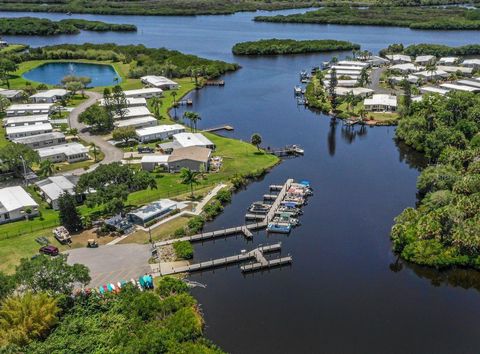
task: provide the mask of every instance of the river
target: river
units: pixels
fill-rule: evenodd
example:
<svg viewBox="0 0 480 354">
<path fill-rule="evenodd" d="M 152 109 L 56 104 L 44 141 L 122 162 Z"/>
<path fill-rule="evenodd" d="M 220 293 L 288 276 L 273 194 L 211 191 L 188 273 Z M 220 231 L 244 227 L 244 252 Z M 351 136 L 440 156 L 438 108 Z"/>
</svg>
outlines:
<svg viewBox="0 0 480 354">
<path fill-rule="evenodd" d="M 235 195 L 233 201 L 217 219 L 206 226 L 208 230 L 241 224 L 247 207 L 267 192 L 269 184 L 282 183 L 288 177 L 310 180 L 315 190 L 301 219 L 302 225 L 288 236 L 257 234 L 249 244 L 240 236 L 195 246 L 195 261 L 234 254 L 261 243 L 283 241 L 282 252 L 292 254 L 293 266 L 243 276 L 237 266 L 193 275 L 189 278 L 206 284 L 207 288 L 196 288 L 193 292 L 205 314 L 206 336 L 230 353 L 478 353 L 478 320 L 480 312 L 478 272 L 440 273 L 396 262 L 388 235 L 394 219 L 405 207 L 416 205 L 415 184 L 422 161 L 418 155 L 395 143 L 393 126 L 345 130 L 340 123 L 333 125 L 328 117 L 298 107 L 293 97 L 293 86 L 297 84 L 299 71 L 318 65 L 331 55 L 306 55 L 260 58 L 234 57 L 230 51 L 233 44 L 240 41 L 274 37 L 302 39 L 325 38 L 354 41 L 374 53 L 392 43 L 438 43 L 452 45 L 474 43 L 479 39 L 477 31 L 413 31 L 406 28 L 253 23 L 253 12 L 224 16 L 170 17 L 105 16 L 84 15 L 72 17 L 138 25 L 138 33 L 100 33 L 83 32 L 78 35 L 51 37 L 5 37 L 8 41 L 28 43 L 34 46 L 59 43 L 110 42 L 170 48 L 210 58 L 238 62 L 242 69 L 225 77 L 226 87 L 211 87 L 194 92 L 190 96 L 194 101 L 193 109 L 201 114 L 200 128 L 229 123 L 236 128 L 229 136 L 247 140 L 255 131 L 262 135 L 265 146 L 275 147 L 292 143 L 302 144 L 306 152 L 304 157 L 286 160 L 263 178 Z M 55 19 L 68 18 L 61 14 L 36 14 L 2 13 L 2 16 L 30 15 Z M 299 10 L 277 11 L 291 14 Z"/>
</svg>

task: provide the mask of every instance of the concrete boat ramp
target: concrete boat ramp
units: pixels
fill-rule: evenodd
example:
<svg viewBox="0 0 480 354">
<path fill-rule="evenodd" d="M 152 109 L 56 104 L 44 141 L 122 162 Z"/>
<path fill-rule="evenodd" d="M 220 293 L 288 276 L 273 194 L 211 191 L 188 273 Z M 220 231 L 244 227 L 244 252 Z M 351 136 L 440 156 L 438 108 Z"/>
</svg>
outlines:
<svg viewBox="0 0 480 354">
<path fill-rule="evenodd" d="M 254 260 L 254 262 L 241 266 L 240 269 L 244 272 L 248 272 L 284 265 L 288 264 L 292 262 L 292 257 L 290 256 L 272 259 L 265 258 L 264 253 L 277 252 L 281 250 L 281 242 L 269 245 L 261 246 L 248 252 L 242 252 L 239 254 L 227 257 L 207 261 L 184 266 L 172 267 L 168 269 L 164 267 L 158 268 L 156 273 L 152 274 L 155 276 L 172 275 L 182 273 L 187 273 L 225 266 L 250 260 Z"/>
</svg>

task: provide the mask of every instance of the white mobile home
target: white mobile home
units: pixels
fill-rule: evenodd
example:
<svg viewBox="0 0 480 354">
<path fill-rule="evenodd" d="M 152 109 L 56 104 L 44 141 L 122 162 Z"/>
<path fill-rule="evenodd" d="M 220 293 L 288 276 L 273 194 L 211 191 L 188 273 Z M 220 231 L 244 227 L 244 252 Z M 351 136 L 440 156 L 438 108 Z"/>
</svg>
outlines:
<svg viewBox="0 0 480 354">
<path fill-rule="evenodd" d="M 68 91 L 64 89 L 50 89 L 52 90 L 42 91 L 37 93 L 31 96 L 30 97 L 31 101 L 35 103 L 54 103 L 65 98 L 69 95 L 69 91 Z"/>
<path fill-rule="evenodd" d="M 480 81 L 476 80 L 459 80 L 455 83 L 467 86 L 471 86 L 476 88 L 480 88 Z"/>
<path fill-rule="evenodd" d="M 397 54 L 393 54 L 391 55 L 386 55 L 386 58 L 390 60 L 393 64 L 402 63 L 409 63 L 412 61 L 411 57 L 407 55 Z"/>
<path fill-rule="evenodd" d="M 444 65 L 451 65 L 455 64 L 459 62 L 459 58 L 457 57 L 441 57 L 438 61 L 439 64 Z"/>
<path fill-rule="evenodd" d="M 186 168 L 192 171 L 208 171 L 210 158 L 212 153 L 211 149 L 199 146 L 191 146 L 173 150 L 172 154 L 169 156 L 168 163 L 168 167 L 171 172 L 179 172 L 182 168 Z"/>
<path fill-rule="evenodd" d="M 366 111 L 377 112 L 393 112 L 397 110 L 397 97 L 385 94 L 375 94 L 368 98 L 364 99 L 364 107 Z"/>
<path fill-rule="evenodd" d="M 372 89 L 360 87 L 354 87 L 350 88 L 342 87 L 337 87 L 336 86 L 335 91 L 338 96 L 345 96 L 350 93 L 351 93 L 355 96 L 362 97 L 366 97 L 374 93 L 374 90 Z"/>
<path fill-rule="evenodd" d="M 20 144 L 22 144 L 34 149 L 41 148 L 47 146 L 52 146 L 65 143 L 66 142 L 65 135 L 60 132 L 52 132 L 50 133 L 41 134 L 20 138 L 14 139 L 13 142 Z"/>
<path fill-rule="evenodd" d="M 149 154 L 151 155 L 146 155 L 142 156 L 141 162 L 141 166 L 143 170 L 148 171 L 153 171 L 159 166 L 164 166 L 166 170 L 168 167 L 168 162 L 170 155 L 159 155 Z"/>
<path fill-rule="evenodd" d="M 462 62 L 462 65 L 466 67 L 470 67 L 475 69 L 480 68 L 480 59 L 467 59 Z"/>
<path fill-rule="evenodd" d="M 143 106 L 145 107 L 147 106 L 147 102 L 145 98 L 143 97 L 127 97 L 126 99 L 126 103 L 127 107 L 139 107 Z M 99 105 L 102 106 L 106 105 L 105 104 L 105 100 L 104 99 L 100 99 L 99 101 Z"/>
<path fill-rule="evenodd" d="M 6 128 L 6 135 L 9 140 L 14 140 L 19 138 L 31 136 L 41 134 L 50 133 L 54 130 L 50 123 L 40 123 L 42 124 L 27 125 L 15 126 L 11 126 Z"/>
<path fill-rule="evenodd" d="M 140 117 L 150 116 L 152 115 L 148 108 L 144 106 L 140 106 L 136 107 L 130 107 L 125 109 L 124 111 L 124 115 L 122 119 L 128 119 Z M 121 119 L 120 115 L 115 115 L 114 118 L 117 119 Z"/>
<path fill-rule="evenodd" d="M 440 65 L 436 67 L 438 68 L 436 69 L 444 71 L 448 73 L 460 73 L 463 75 L 469 76 L 472 75 L 473 71 L 473 68 L 468 67 L 454 66 L 448 66 Z"/>
<path fill-rule="evenodd" d="M 89 159 L 88 153 L 89 149 L 83 145 L 79 143 L 66 143 L 68 144 L 57 145 L 48 147 L 44 147 L 36 150 L 39 155 L 41 160 L 49 160 L 53 162 L 62 162 L 66 161 L 70 163 L 84 160 Z"/>
<path fill-rule="evenodd" d="M 448 73 L 442 70 L 436 69 L 438 70 L 430 71 L 423 71 L 415 73 L 415 75 L 427 80 L 435 80 L 445 78 L 446 78 L 450 75 Z"/>
<path fill-rule="evenodd" d="M 5 127 L 14 126 L 30 125 L 35 124 L 49 123 L 50 121 L 48 115 L 33 115 L 29 116 L 18 116 L 8 117 L 3 119 L 3 124 Z"/>
<path fill-rule="evenodd" d="M 136 130 L 137 140 L 141 142 L 145 142 L 163 140 L 169 139 L 171 137 L 175 134 L 185 132 L 185 127 L 179 124 L 174 124 L 170 125 L 161 125 L 143 128 Z"/>
<path fill-rule="evenodd" d="M 26 191 L 21 186 L 14 186 L 0 189 L 0 224 L 26 218 L 32 216 L 38 215 L 38 205 Z"/>
<path fill-rule="evenodd" d="M 146 85 L 158 88 L 165 90 L 171 90 L 178 89 L 178 83 L 171 80 L 162 76 L 149 75 L 141 77 L 141 81 Z"/>
<path fill-rule="evenodd" d="M 124 91 L 125 96 L 128 98 L 143 98 L 147 99 L 155 97 L 162 97 L 163 95 L 163 90 L 159 88 L 151 87 L 153 88 L 145 88 L 141 89 L 131 90 Z"/>
<path fill-rule="evenodd" d="M 177 143 L 182 147 L 198 146 L 208 148 L 214 150 L 216 145 L 212 142 L 201 133 L 181 133 L 173 135 L 173 142 Z"/>
<path fill-rule="evenodd" d="M 158 124 L 158 120 L 156 119 L 152 116 L 146 116 L 142 117 L 139 117 L 128 119 L 119 120 L 114 122 L 114 126 L 117 128 L 126 127 L 133 127 L 136 129 L 153 126 L 155 126 Z"/>
<path fill-rule="evenodd" d="M 368 62 L 357 61 L 347 60 L 341 60 L 336 63 L 336 65 L 341 66 L 354 66 L 362 68 L 367 68 L 371 66 L 372 65 Z"/>
<path fill-rule="evenodd" d="M 11 101 L 15 101 L 20 100 L 23 96 L 24 91 L 20 90 L 18 90 L 4 89 L 0 88 L 0 96 L 2 96 L 10 100 Z"/>
<path fill-rule="evenodd" d="M 417 56 L 415 60 L 415 63 L 422 65 L 432 64 L 436 62 L 436 57 L 432 55 L 423 55 L 421 56 Z"/>
<path fill-rule="evenodd" d="M 405 63 L 401 64 L 397 64 L 390 67 L 390 70 L 397 71 L 404 73 L 409 73 L 417 71 L 423 69 L 423 67 L 419 67 L 412 63 Z"/>
<path fill-rule="evenodd" d="M 470 86 L 447 83 L 444 83 L 446 84 L 441 84 L 440 87 L 449 90 L 454 91 L 471 92 L 476 93 L 480 92 L 480 88 L 478 88 Z"/>
<path fill-rule="evenodd" d="M 67 193 L 71 195 L 75 195 L 75 187 L 76 185 L 73 181 L 73 177 L 69 178 L 65 176 L 52 176 L 45 179 L 35 183 L 39 189 L 40 193 L 43 198 L 53 209 L 58 210 L 59 206 L 59 199 L 62 194 Z M 77 198 L 80 203 L 80 198 Z"/>
<path fill-rule="evenodd" d="M 14 104 L 10 106 L 6 109 L 6 113 L 7 117 L 12 116 L 34 115 L 43 114 L 48 114 L 51 112 L 53 104 L 51 103 L 44 103 L 42 104 Z"/>
<path fill-rule="evenodd" d="M 428 86 L 422 86 L 424 87 L 420 87 L 420 92 L 424 94 L 430 93 L 434 93 L 442 95 L 442 96 L 448 93 L 450 91 L 448 90 L 436 87 Z"/>
</svg>

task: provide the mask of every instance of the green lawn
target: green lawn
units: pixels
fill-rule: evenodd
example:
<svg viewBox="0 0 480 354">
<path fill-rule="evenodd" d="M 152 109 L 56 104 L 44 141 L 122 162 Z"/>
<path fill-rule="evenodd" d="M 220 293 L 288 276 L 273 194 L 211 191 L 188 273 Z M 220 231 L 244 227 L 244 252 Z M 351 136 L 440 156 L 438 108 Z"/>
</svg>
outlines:
<svg viewBox="0 0 480 354">
<path fill-rule="evenodd" d="M 28 46 L 21 44 L 11 44 L 1 49 L 0 50 L 0 54 L 5 54 L 13 52 L 19 52 L 25 49 Z"/>
</svg>

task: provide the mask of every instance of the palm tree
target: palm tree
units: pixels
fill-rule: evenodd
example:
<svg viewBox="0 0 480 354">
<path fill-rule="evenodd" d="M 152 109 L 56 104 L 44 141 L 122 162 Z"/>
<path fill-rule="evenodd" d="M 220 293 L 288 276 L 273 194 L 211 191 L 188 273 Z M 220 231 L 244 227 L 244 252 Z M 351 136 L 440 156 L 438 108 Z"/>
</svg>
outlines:
<svg viewBox="0 0 480 354">
<path fill-rule="evenodd" d="M 39 174 L 44 177 L 48 177 L 54 174 L 55 170 L 55 167 L 52 161 L 48 159 L 46 160 L 41 161 L 39 170 Z"/>
<path fill-rule="evenodd" d="M 199 183 L 198 181 L 199 173 L 186 168 L 182 168 L 180 173 L 181 181 L 182 184 L 190 185 L 191 191 L 191 196 L 193 199 L 193 185 Z"/>
<path fill-rule="evenodd" d="M 183 119 L 189 120 L 189 125 L 191 129 L 192 131 L 193 129 L 193 123 L 192 116 L 193 112 L 187 111 L 185 111 L 183 115 Z"/>
<path fill-rule="evenodd" d="M 195 112 L 191 112 L 191 115 L 190 120 L 192 121 L 194 128 L 195 133 L 197 130 L 197 124 L 200 119 L 201 121 L 201 118 L 199 114 Z"/>
<path fill-rule="evenodd" d="M 176 91 L 172 91 L 171 95 L 173 99 L 173 103 L 175 107 L 176 104 L 176 99 L 177 93 Z"/>
<path fill-rule="evenodd" d="M 152 99 L 152 105 L 154 116 L 158 119 L 162 119 L 160 110 L 163 104 L 163 102 L 159 97 L 155 97 L 153 98 Z"/>
<path fill-rule="evenodd" d="M 355 101 L 355 94 L 354 96 L 353 92 L 349 91 L 346 95 L 344 99 L 347 104 L 347 109 L 350 111 L 352 111 L 352 106 Z"/>
<path fill-rule="evenodd" d="M 432 79 L 436 80 L 436 78 L 434 76 L 437 70 L 437 66 L 433 63 L 430 63 L 426 65 L 425 69 L 428 74 L 430 74 Z"/>
<path fill-rule="evenodd" d="M 93 143 L 90 144 L 90 145 L 93 149 L 94 158 L 94 162 L 97 162 L 97 156 L 98 154 L 96 145 Z"/>
<path fill-rule="evenodd" d="M 365 121 L 366 117 L 366 113 L 365 108 L 364 110 L 363 108 L 359 110 L 358 113 L 363 123 Z"/>
<path fill-rule="evenodd" d="M 0 347 L 8 343 L 23 346 L 35 339 L 41 339 L 46 337 L 52 328 L 58 321 L 57 315 L 60 310 L 57 305 L 56 299 L 44 293 L 35 294 L 28 292 L 21 297 L 17 296 L 7 298 L 3 303 L 0 312 Z"/>
</svg>

